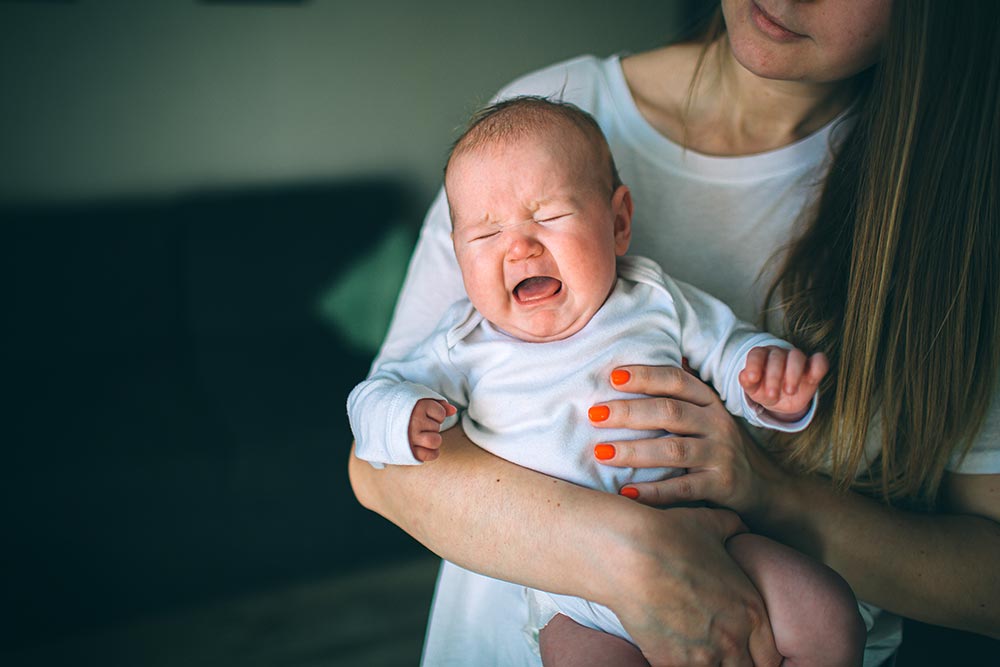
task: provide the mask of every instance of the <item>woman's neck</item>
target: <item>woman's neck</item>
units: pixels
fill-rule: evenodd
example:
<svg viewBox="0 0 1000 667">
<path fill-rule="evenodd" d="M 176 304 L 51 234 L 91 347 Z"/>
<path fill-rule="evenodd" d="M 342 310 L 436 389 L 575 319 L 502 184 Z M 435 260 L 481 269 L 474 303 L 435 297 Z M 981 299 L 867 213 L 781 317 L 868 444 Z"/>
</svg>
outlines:
<svg viewBox="0 0 1000 667">
<path fill-rule="evenodd" d="M 724 38 L 709 47 L 699 72 L 698 61 L 702 46 L 697 44 L 677 45 L 631 57 L 622 62 L 626 77 L 640 111 L 654 127 L 669 138 L 699 153 L 722 156 L 737 156 L 759 153 L 783 147 L 814 133 L 847 108 L 855 94 L 850 83 L 820 84 L 763 79 L 746 70 L 734 59 Z M 692 90 L 690 83 L 697 71 L 698 77 Z"/>
</svg>

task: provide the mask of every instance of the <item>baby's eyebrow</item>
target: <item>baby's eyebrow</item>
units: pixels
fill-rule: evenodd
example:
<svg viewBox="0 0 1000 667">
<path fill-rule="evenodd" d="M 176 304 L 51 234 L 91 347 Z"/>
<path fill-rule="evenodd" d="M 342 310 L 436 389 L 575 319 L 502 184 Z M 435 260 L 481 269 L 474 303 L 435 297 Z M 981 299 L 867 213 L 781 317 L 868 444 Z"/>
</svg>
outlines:
<svg viewBox="0 0 1000 667">
<path fill-rule="evenodd" d="M 578 199 L 576 194 L 572 192 L 558 192 L 533 200 L 529 203 L 530 211 L 535 212 L 547 206 L 576 206 Z"/>
</svg>

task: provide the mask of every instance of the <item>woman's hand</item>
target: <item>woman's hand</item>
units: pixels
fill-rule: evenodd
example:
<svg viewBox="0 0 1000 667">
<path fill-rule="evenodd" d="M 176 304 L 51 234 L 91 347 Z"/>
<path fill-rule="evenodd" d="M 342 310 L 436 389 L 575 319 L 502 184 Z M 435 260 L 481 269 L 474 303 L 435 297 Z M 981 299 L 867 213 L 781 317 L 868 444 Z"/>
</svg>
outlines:
<svg viewBox="0 0 1000 667">
<path fill-rule="evenodd" d="M 609 583 L 621 600 L 610 604 L 651 665 L 693 665 L 756 666 L 779 665 L 782 659 L 776 649 L 765 608 L 759 594 L 725 549 L 726 539 L 746 529 L 736 515 L 729 511 L 704 508 L 675 508 L 653 511 L 639 534 L 632 535 L 632 549 L 635 557 L 627 561 L 628 567 L 617 570 Z"/>
<path fill-rule="evenodd" d="M 623 467 L 668 467 L 687 468 L 687 474 L 657 482 L 629 484 L 621 493 L 645 504 L 659 506 L 692 501 L 705 501 L 735 510 L 745 517 L 766 511 L 771 497 L 784 474 L 756 445 L 742 427 L 728 412 L 713 389 L 685 370 L 675 367 L 627 366 L 612 371 L 611 382 L 614 387 L 623 391 L 652 396 L 648 398 L 612 401 L 601 404 L 608 410 L 591 409 L 591 419 L 597 427 L 665 430 L 674 435 L 659 438 L 603 443 L 595 448 L 595 454 L 602 464 Z"/>
<path fill-rule="evenodd" d="M 351 455 L 350 480 L 361 503 L 396 523 L 434 552 L 462 566 L 493 577 L 558 593 L 581 596 L 612 607 L 653 665 L 733 665 L 778 664 L 763 601 L 724 549 L 726 539 L 746 529 L 736 515 L 729 511 L 704 508 L 655 509 L 549 477 L 497 458 L 472 444 L 457 427 L 443 433 L 442 455 L 432 463 L 416 466 L 389 466 L 379 471 Z"/>
</svg>

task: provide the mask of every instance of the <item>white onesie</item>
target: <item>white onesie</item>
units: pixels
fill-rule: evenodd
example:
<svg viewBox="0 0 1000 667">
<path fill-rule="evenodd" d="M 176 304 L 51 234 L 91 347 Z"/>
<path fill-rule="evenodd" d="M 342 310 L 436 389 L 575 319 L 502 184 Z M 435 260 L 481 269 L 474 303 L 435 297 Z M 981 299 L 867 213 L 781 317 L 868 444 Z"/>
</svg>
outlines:
<svg viewBox="0 0 1000 667">
<path fill-rule="evenodd" d="M 794 424 L 774 420 L 748 401 L 737 379 L 751 347 L 788 344 L 739 320 L 726 305 L 700 290 L 668 278 L 652 260 L 636 257 L 623 257 L 618 262 L 618 281 L 609 299 L 579 333 L 559 341 L 535 343 L 515 339 L 483 318 L 466 300 L 450 309 L 433 335 L 403 360 L 387 363 L 350 393 L 347 409 L 357 443 L 357 456 L 376 464 L 410 465 L 419 463 L 412 454 L 406 433 L 413 407 L 421 398 L 444 399 L 459 408 L 465 434 L 477 445 L 509 461 L 576 484 L 615 493 L 626 483 L 658 480 L 684 472 L 677 469 L 630 469 L 602 465 L 594 459 L 593 446 L 599 442 L 664 436 L 664 431 L 646 432 L 623 429 L 596 429 L 588 419 L 588 408 L 604 401 L 635 396 L 613 390 L 609 380 L 612 369 L 624 365 L 680 366 L 684 357 L 706 382 L 712 383 L 730 411 L 755 425 L 791 432 L 806 428 L 813 411 Z M 532 598 L 527 630 L 532 637 L 558 611 L 582 624 L 630 639 L 611 611 L 576 598 L 546 595 Z"/>
</svg>

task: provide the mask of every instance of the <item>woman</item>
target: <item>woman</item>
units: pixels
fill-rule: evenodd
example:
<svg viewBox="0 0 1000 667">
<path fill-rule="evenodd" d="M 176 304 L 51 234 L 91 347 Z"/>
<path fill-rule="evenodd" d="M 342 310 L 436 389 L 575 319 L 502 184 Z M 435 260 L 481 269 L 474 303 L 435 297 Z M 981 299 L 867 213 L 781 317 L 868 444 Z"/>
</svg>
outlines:
<svg viewBox="0 0 1000 667">
<path fill-rule="evenodd" d="M 665 429 L 679 437 L 619 443 L 608 465 L 687 467 L 689 475 L 637 487 L 639 503 L 574 487 L 491 458 L 452 429 L 438 461 L 418 468 L 375 470 L 351 458 L 352 483 L 361 502 L 389 518 L 444 558 L 492 577 L 594 600 L 613 608 L 653 664 L 776 664 L 763 603 L 723 548 L 726 538 L 748 527 L 817 557 L 843 575 L 861 599 L 870 634 L 865 664 L 882 664 L 900 643 L 899 618 L 879 610 L 1000 637 L 1000 579 L 994 574 L 1000 536 L 1000 402 L 997 398 L 998 354 L 998 154 L 1000 150 L 997 54 L 998 13 L 994 3 L 868 0 L 854 3 L 723 0 L 725 25 L 700 44 L 680 44 L 618 60 L 577 59 L 526 77 L 501 93 L 559 94 L 594 114 L 607 134 L 624 180 L 636 196 L 633 249 L 728 302 L 742 317 L 759 320 L 771 305 L 770 323 L 801 347 L 830 354 L 833 367 L 816 424 L 799 439 L 759 446 L 726 414 L 714 392 L 695 378 L 673 369 L 633 368 L 624 390 L 653 397 L 611 403 L 610 426 Z M 426 664 L 531 664 L 519 648 L 517 587 L 444 566 L 424 654 Z M 440 198 L 430 212 L 381 359 L 398 356 L 423 337 L 461 290 L 447 241 L 447 213 Z M 703 500 L 727 510 L 645 506 Z"/>
</svg>

